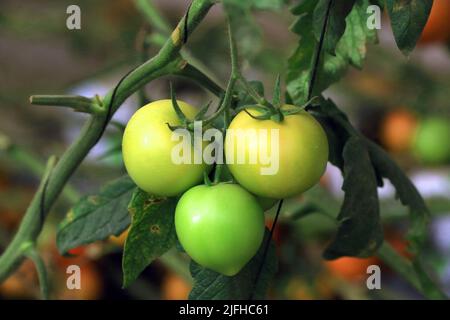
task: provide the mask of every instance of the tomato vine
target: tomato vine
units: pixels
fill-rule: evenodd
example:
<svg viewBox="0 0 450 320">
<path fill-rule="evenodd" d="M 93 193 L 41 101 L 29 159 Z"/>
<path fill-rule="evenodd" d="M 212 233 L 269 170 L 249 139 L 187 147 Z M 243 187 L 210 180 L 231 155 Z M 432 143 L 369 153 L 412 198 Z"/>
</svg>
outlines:
<svg viewBox="0 0 450 320">
<path fill-rule="evenodd" d="M 359 256 L 377 255 L 427 298 L 447 298 L 426 272 L 420 257 L 410 262 L 395 252 L 389 244 L 383 243 L 376 189 L 382 176 L 391 180 L 399 193 L 401 203 L 410 208 L 412 250 L 419 254 L 427 219 L 428 211 L 416 189 L 384 151 L 361 135 L 332 101 L 321 96 L 321 92 L 340 76 L 349 64 L 360 65 L 364 53 L 352 54 L 339 47 L 341 41 L 352 42 L 354 36 L 364 46 L 374 35 L 348 31 L 345 23 L 354 23 L 361 29 L 361 15 L 369 0 L 349 1 L 345 4 L 331 0 L 312 1 L 307 0 L 293 8 L 293 14 L 299 17 L 293 29 L 300 37 L 300 44 L 291 59 L 287 77 L 287 99 L 295 105 L 303 105 L 321 122 L 329 137 L 331 150 L 330 161 L 341 169 L 345 176 L 344 188 L 346 195 L 337 221 L 338 227 L 336 238 L 325 251 L 324 257 L 331 259 L 346 255 Z M 32 104 L 70 107 L 89 116 L 80 135 L 59 159 L 50 157 L 39 187 L 26 213 L 14 238 L 0 257 L 0 282 L 7 278 L 26 258 L 32 259 L 37 267 L 43 298 L 49 297 L 45 267 L 35 245 L 49 211 L 72 175 L 89 152 L 102 136 L 113 115 L 127 98 L 153 80 L 166 75 L 182 76 L 196 82 L 221 99 L 219 106 L 213 114 L 201 120 L 208 125 L 222 117 L 222 131 L 226 131 L 239 101 L 239 94 L 243 92 L 273 113 L 274 105 L 280 104 L 280 81 L 278 77 L 273 105 L 243 77 L 239 68 L 237 46 L 233 34 L 233 16 L 227 10 L 233 1 L 223 0 L 225 9 L 228 13 L 231 71 L 226 89 L 221 87 L 208 72 L 194 66 L 190 55 L 182 48 L 213 5 L 220 1 L 212 0 L 193 0 L 185 14 L 171 34 L 168 25 L 148 1 L 136 0 L 137 6 L 157 30 L 168 37 L 157 54 L 128 73 L 104 97 L 58 96 L 37 95 L 30 98 Z M 171 218 L 157 213 L 163 210 L 174 211 L 174 198 L 159 198 L 143 193 L 126 177 L 99 192 L 104 202 L 90 203 L 90 207 L 74 206 L 76 218 L 66 218 L 60 230 L 58 245 L 63 253 L 73 247 L 109 236 L 104 229 L 97 237 L 74 238 L 71 233 L 80 234 L 76 221 L 93 213 L 98 215 L 104 211 L 107 201 L 113 199 L 123 207 L 133 209 L 136 214 L 131 221 L 130 240 L 125 246 L 124 259 L 124 285 L 131 283 L 149 263 L 174 246 L 177 240 Z M 235 278 L 230 279 L 206 269 L 192 262 L 191 271 L 194 277 L 194 287 L 190 298 L 230 297 L 245 299 L 262 298 L 276 267 L 272 238 L 283 204 L 280 199 L 273 223 L 256 255 Z M 394 19 L 393 28 L 399 48 L 407 54 L 412 50 L 426 21 L 430 6 L 429 1 L 425 1 L 418 15 L 421 26 L 404 30 L 400 20 L 406 19 L 408 5 L 404 3 L 401 12 L 393 10 L 398 1 L 389 0 L 386 7 Z M 135 258 L 138 236 L 144 236 L 156 248 L 148 248 L 140 259 Z M 117 222 L 111 234 L 120 234 L 130 223 L 129 215 L 117 214 Z M 161 239 L 144 232 L 154 223 L 162 223 L 167 226 Z M 213 291 L 209 297 L 205 292 L 209 279 L 223 281 L 224 292 Z M 364 203 L 359 198 L 370 200 L 369 223 L 361 222 Z M 223 167 L 216 164 L 214 182 L 220 182 Z M 358 184 L 362 175 L 371 179 L 363 188 L 357 189 L 354 185 Z M 310 103 L 316 94 L 320 105 L 313 108 Z M 237 282 L 244 288 L 238 292 L 233 291 Z M 302 39 L 310 40 L 309 46 L 304 48 Z"/>
</svg>

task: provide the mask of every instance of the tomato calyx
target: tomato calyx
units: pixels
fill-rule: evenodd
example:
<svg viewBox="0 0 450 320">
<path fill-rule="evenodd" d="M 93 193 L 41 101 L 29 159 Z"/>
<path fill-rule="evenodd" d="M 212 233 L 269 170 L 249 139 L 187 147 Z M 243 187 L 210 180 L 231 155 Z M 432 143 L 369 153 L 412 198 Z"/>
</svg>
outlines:
<svg viewBox="0 0 450 320">
<path fill-rule="evenodd" d="M 313 101 L 318 97 L 314 97 L 301 106 L 295 106 L 291 108 L 287 109 L 282 108 L 278 105 L 275 107 L 272 106 L 272 108 L 260 104 L 250 105 L 238 109 L 238 112 L 242 110 L 248 114 L 251 118 L 258 120 L 270 120 L 274 121 L 278 123 L 282 122 L 286 116 L 293 115 L 305 110 L 308 107 L 313 107 L 318 106 L 313 104 Z M 261 114 L 255 115 L 250 113 L 249 109 L 255 110 Z"/>
<path fill-rule="evenodd" d="M 171 123 L 166 123 L 170 130 L 173 131 L 180 129 L 185 129 L 192 133 L 194 132 L 195 124 L 193 123 L 197 122 L 202 121 L 202 128 L 210 123 L 207 121 L 203 121 L 206 114 L 212 102 L 211 100 L 206 104 L 200 108 L 199 112 L 196 115 L 192 121 L 188 119 L 181 109 L 179 105 L 173 88 L 172 83 L 170 83 L 170 91 L 172 106 L 177 116 L 181 123 L 181 125 L 176 125 L 176 126 L 169 124 Z"/>
</svg>

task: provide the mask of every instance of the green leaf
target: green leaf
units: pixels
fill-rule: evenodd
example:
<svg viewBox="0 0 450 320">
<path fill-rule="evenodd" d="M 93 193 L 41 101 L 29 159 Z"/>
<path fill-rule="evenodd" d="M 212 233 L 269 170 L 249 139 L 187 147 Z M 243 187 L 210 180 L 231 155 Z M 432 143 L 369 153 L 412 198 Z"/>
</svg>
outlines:
<svg viewBox="0 0 450 320">
<path fill-rule="evenodd" d="M 129 206 L 129 210 L 132 216 L 132 221 L 130 230 L 125 244 L 122 263 L 124 276 L 123 282 L 124 287 L 130 285 L 149 264 L 157 258 L 176 245 L 177 240 L 174 223 L 174 216 L 177 200 L 172 198 L 161 198 L 150 195 L 139 189 L 134 192 Z"/>
<path fill-rule="evenodd" d="M 344 162 L 344 180 L 343 189 L 345 193 L 344 201 L 339 214 L 338 219 L 340 224 L 335 239 L 327 248 L 324 253 L 325 259 L 334 259 L 344 256 L 357 256 L 364 257 L 371 256 L 379 247 L 382 243 L 383 239 L 383 235 L 380 220 L 376 176 L 367 150 L 363 139 L 353 135 L 347 142 L 344 148 L 343 154 Z"/>
<path fill-rule="evenodd" d="M 369 30 L 366 25 L 367 15 L 366 11 L 369 4 L 368 0 L 358 0 L 351 11 L 345 19 L 346 23 L 345 31 L 336 46 L 335 55 L 324 52 L 320 61 L 317 79 L 315 85 L 313 96 L 318 95 L 332 84 L 338 81 L 345 73 L 349 66 L 360 68 L 366 55 L 366 48 L 367 44 L 376 42 L 377 38 L 375 30 Z M 291 98 L 295 104 L 300 105 L 306 103 L 316 46 L 318 42 L 313 32 L 313 13 L 316 6 L 317 2 L 312 0 L 306 0 L 292 10 L 293 14 L 299 16 L 291 30 L 300 36 L 299 44 L 293 55 L 289 58 L 287 80 L 287 90 Z"/>
<path fill-rule="evenodd" d="M 265 238 L 258 252 L 252 260 L 236 275 L 232 277 L 225 276 L 211 270 L 205 268 L 192 261 L 191 264 L 191 274 L 194 280 L 194 285 L 189 297 L 190 300 L 227 300 L 231 299 L 235 300 L 260 299 L 265 298 L 270 282 L 277 270 L 277 259 L 275 251 L 275 245 L 272 239 L 270 244 L 266 259 L 260 274 L 259 280 L 255 289 L 255 282 L 262 260 L 264 246 L 270 231 L 266 230 Z"/>
<path fill-rule="evenodd" d="M 356 0 L 337 1 L 335 0 L 319 0 L 313 14 L 313 30 L 316 40 L 319 42 L 323 28 L 325 18 L 327 14 L 329 2 L 332 1 L 331 8 L 330 6 L 327 28 L 324 38 L 323 49 L 327 52 L 333 55 L 335 54 L 335 50 L 338 42 L 345 32 L 346 26 L 346 17 L 350 12 Z"/>
<path fill-rule="evenodd" d="M 300 36 L 299 44 L 293 54 L 288 61 L 287 88 L 290 98 L 295 104 L 300 105 L 306 102 L 309 87 L 309 83 L 311 76 L 311 70 L 313 66 L 313 58 L 317 42 L 314 36 L 313 29 L 313 12 L 317 2 L 314 0 L 307 0 L 292 9 L 292 13 L 298 17 L 291 29 L 295 33 Z"/>
<path fill-rule="evenodd" d="M 69 212 L 59 227 L 57 235 L 57 245 L 60 252 L 64 254 L 69 250 L 75 247 L 85 244 L 104 239 L 111 235 L 119 235 L 130 225 L 130 217 L 127 209 L 132 193 L 136 186 L 127 175 L 110 183 L 100 190 L 99 194 L 83 197 Z"/>
<path fill-rule="evenodd" d="M 410 247 L 410 252 L 415 253 L 419 252 L 426 239 L 426 232 L 430 214 L 428 209 L 423 199 L 413 184 L 406 175 L 382 148 L 375 144 L 375 143 L 364 138 L 364 143 L 369 153 L 370 159 L 377 178 L 380 180 L 384 177 L 390 181 L 396 189 L 399 198 L 402 204 L 409 208 L 410 216 L 410 227 L 408 231 L 408 235 Z M 331 100 L 326 100 L 322 99 L 319 107 L 314 109 L 316 116 L 324 127 L 327 134 L 333 137 L 335 141 L 328 141 L 334 144 L 334 150 L 330 149 L 330 156 L 334 155 L 334 163 L 339 166 L 345 171 L 345 159 L 337 157 L 341 148 L 342 143 L 351 137 L 361 136 L 352 126 L 345 115 L 337 107 Z"/>
<path fill-rule="evenodd" d="M 389 13 L 392 28 L 397 45 L 404 55 L 408 55 L 413 50 L 417 43 L 428 19 L 429 14 L 434 0 L 386 0 L 387 9 Z"/>
<path fill-rule="evenodd" d="M 409 208 L 410 216 L 410 227 L 408 231 L 408 236 L 410 247 L 410 251 L 417 254 L 423 245 L 426 239 L 428 222 L 430 217 L 429 211 L 423 199 L 417 189 L 405 174 L 383 149 L 371 141 L 367 141 L 371 159 L 378 173 L 389 180 L 393 184 L 396 189 L 398 198 L 400 199 L 401 203 Z"/>
</svg>

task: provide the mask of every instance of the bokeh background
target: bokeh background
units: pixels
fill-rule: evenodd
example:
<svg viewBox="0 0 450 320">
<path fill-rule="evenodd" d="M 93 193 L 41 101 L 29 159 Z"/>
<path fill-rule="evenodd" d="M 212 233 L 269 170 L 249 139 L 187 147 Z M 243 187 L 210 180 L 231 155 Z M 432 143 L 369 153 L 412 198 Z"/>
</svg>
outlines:
<svg viewBox="0 0 450 320">
<path fill-rule="evenodd" d="M 148 24 L 133 0 L 59 1 L 1 0 L 0 5 L 0 253 L 10 241 L 37 186 L 46 158 L 53 154 L 60 155 L 79 132 L 85 116 L 63 108 L 29 105 L 29 96 L 33 94 L 78 94 L 91 97 L 97 94 L 101 95 L 114 86 L 126 72 L 157 51 L 166 32 Z M 450 0 L 436 0 L 431 17 L 418 46 L 411 56 L 406 59 L 396 48 L 387 17 L 383 16 L 378 45 L 370 47 L 363 71 L 354 69 L 324 94 L 333 98 L 363 133 L 387 149 L 411 178 L 429 205 L 432 215 L 425 255 L 428 267 L 436 280 L 450 295 Z M 122 290 L 121 253 L 126 234 L 73 250 L 72 257 L 61 257 L 56 250 L 55 234 L 58 223 L 78 197 L 96 191 L 105 182 L 120 176 L 125 172 L 120 153 L 121 131 L 112 125 L 75 174 L 52 212 L 39 241 L 50 274 L 53 299 L 186 299 L 191 286 L 187 258 L 171 251 L 149 267 L 131 287 Z M 325 215 L 312 214 L 298 220 L 291 218 L 303 210 L 304 198 L 318 199 L 330 213 L 335 214 L 342 200 L 342 177 L 336 168 L 329 166 L 319 185 L 302 197 L 289 200 L 284 208 L 275 234 L 280 267 L 270 291 L 271 299 L 421 299 L 419 295 L 377 258 L 362 259 L 344 258 L 331 262 L 323 262 L 321 254 L 336 228 Z M 254 14 L 254 24 L 240 31 L 239 48 L 243 57 L 243 70 L 248 79 L 259 79 L 265 84 L 269 97 L 276 74 L 285 74 L 285 64 L 298 39 L 287 30 L 294 19 L 287 8 L 280 12 L 258 12 Z M 227 81 L 230 66 L 225 24 L 221 8 L 212 9 L 205 21 L 190 39 L 188 50 L 193 62 L 223 84 Z M 213 97 L 189 81 L 165 77 L 147 85 L 142 92 L 128 99 L 113 119 L 124 125 L 144 100 L 167 98 L 169 81 L 174 81 L 177 96 L 195 105 L 203 104 Z M 406 249 L 407 212 L 396 199 L 394 189 L 387 183 L 379 192 L 382 203 L 382 216 L 386 238 L 404 257 L 411 258 Z M 38 279 L 32 263 L 26 262 L 13 276 L 0 286 L 0 299 L 39 298 Z M 186 0 L 153 0 L 154 4 L 167 26 L 174 26 L 189 4 Z M 82 290 L 66 290 L 65 266 L 78 263 L 82 269 Z M 382 290 L 368 291 L 365 285 L 366 267 L 371 264 L 379 264 L 382 271 Z M 71 4 L 80 5 L 82 12 L 82 30 L 66 29 L 66 8 Z M 271 225 L 272 212 L 267 212 L 267 225 Z M 147 48 L 143 51 L 143 38 Z"/>
</svg>

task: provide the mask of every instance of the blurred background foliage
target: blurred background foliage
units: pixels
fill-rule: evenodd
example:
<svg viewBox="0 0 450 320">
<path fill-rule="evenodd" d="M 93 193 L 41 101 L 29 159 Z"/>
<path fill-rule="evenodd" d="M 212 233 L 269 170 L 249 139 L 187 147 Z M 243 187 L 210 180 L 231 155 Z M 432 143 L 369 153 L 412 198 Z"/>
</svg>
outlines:
<svg viewBox="0 0 450 320">
<path fill-rule="evenodd" d="M 12 237 L 38 183 L 43 161 L 51 154 L 60 154 L 78 134 L 84 116 L 67 110 L 30 105 L 27 98 L 35 93 L 101 95 L 116 84 L 123 74 L 156 52 L 167 32 L 148 25 L 133 0 L 21 1 L 1 0 L 0 8 L 0 252 Z M 430 207 L 432 218 L 426 254 L 430 269 L 446 291 L 450 295 L 450 81 L 450 0 L 437 0 L 423 37 L 413 54 L 406 60 L 395 46 L 387 17 L 383 16 L 378 45 L 370 46 L 363 70 L 353 69 L 339 82 L 326 91 L 325 95 L 333 97 L 362 132 L 388 150 L 412 179 Z M 342 198 L 342 177 L 336 168 L 330 165 L 320 184 L 300 197 L 288 201 L 282 212 L 281 221 L 275 231 L 280 269 L 270 291 L 270 299 L 383 299 L 422 298 L 377 259 L 342 258 L 331 262 L 324 262 L 320 255 L 337 227 L 331 218 L 337 214 Z M 124 173 L 120 152 L 121 132 L 117 127 L 111 126 L 80 168 L 55 207 L 40 239 L 40 245 L 50 270 L 53 297 L 60 299 L 132 298 L 137 299 L 183 299 L 187 297 L 191 284 L 187 261 L 170 252 L 149 267 L 128 290 L 121 290 L 121 253 L 126 234 L 72 250 L 72 257 L 60 257 L 55 246 L 55 228 L 77 197 L 97 190 L 103 183 Z M 285 75 L 286 62 L 296 44 L 296 37 L 289 30 L 293 17 L 286 6 L 280 11 L 242 12 L 238 39 L 244 73 L 247 78 L 261 80 L 269 91 L 277 74 Z M 230 69 L 223 12 L 216 6 L 189 41 L 188 50 L 194 62 L 224 84 Z M 195 105 L 202 105 L 212 97 L 187 80 L 162 78 L 146 86 L 144 94 L 134 96 L 126 102 L 115 116 L 115 121 L 124 125 L 145 96 L 149 100 L 168 97 L 168 80 L 174 80 L 177 96 Z M 410 257 L 404 237 L 406 211 L 396 200 L 392 186 L 387 184 L 379 190 L 386 239 L 406 257 Z M 32 263 L 26 263 L 0 287 L 0 299 L 37 298 L 39 293 L 37 276 Z M 156 7 L 171 27 L 176 23 L 187 7 L 188 0 L 154 0 Z M 82 269 L 82 291 L 65 290 L 65 266 L 78 263 Z M 367 265 L 379 264 L 382 271 L 382 290 L 368 291 L 365 285 Z M 75 2 L 82 9 L 82 30 L 66 29 L 66 8 Z M 271 224 L 274 211 L 267 212 L 267 225 Z M 143 40 L 148 48 L 142 53 Z"/>
</svg>

